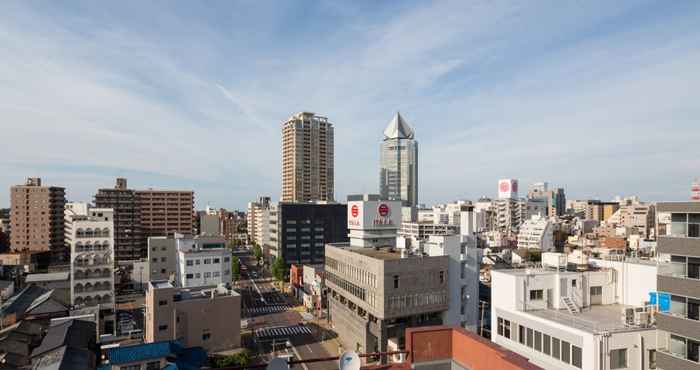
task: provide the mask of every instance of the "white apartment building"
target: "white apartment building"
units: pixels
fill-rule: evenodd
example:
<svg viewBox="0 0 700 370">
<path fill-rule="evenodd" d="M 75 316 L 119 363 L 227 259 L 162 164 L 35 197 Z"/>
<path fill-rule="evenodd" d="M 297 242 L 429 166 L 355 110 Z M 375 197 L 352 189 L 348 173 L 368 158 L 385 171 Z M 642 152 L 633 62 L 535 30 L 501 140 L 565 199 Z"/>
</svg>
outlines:
<svg viewBox="0 0 700 370">
<path fill-rule="evenodd" d="M 114 213 L 112 209 L 100 208 L 91 208 L 85 203 L 66 203 L 64 212 L 65 224 L 65 240 L 70 250 L 70 262 L 71 274 L 70 295 L 71 305 L 77 309 L 99 306 L 102 312 L 100 323 L 102 333 L 112 333 L 115 329 L 113 320 L 115 292 L 114 281 Z"/>
<path fill-rule="evenodd" d="M 231 251 L 224 247 L 219 247 L 215 246 L 211 247 L 198 243 L 193 239 L 179 239 L 177 245 L 177 279 L 180 287 L 217 286 L 221 284 L 230 284 L 232 281 L 231 268 Z"/>
<path fill-rule="evenodd" d="M 591 370 L 626 369 L 646 370 L 656 368 L 656 332 L 653 322 L 654 307 L 647 304 L 649 293 L 656 291 L 656 264 L 648 261 L 614 261 L 592 260 L 585 270 L 567 270 L 567 258 L 565 254 L 545 253 L 543 257 L 543 267 L 534 269 L 492 270 L 492 341 L 527 358 L 533 363 L 546 369 L 556 370 L 579 369 Z"/>
<path fill-rule="evenodd" d="M 542 252 L 547 252 L 554 251 L 553 231 L 554 227 L 553 222 L 549 219 L 539 215 L 535 215 L 523 223 L 520 228 L 517 238 L 517 245 L 519 249 L 529 249 L 538 250 Z"/>
<path fill-rule="evenodd" d="M 270 202 L 270 197 L 259 197 L 258 201 L 248 203 L 247 216 L 247 232 L 251 241 L 262 247 L 264 242 L 263 227 L 266 221 L 266 217 L 265 213 L 269 208 Z"/>
</svg>

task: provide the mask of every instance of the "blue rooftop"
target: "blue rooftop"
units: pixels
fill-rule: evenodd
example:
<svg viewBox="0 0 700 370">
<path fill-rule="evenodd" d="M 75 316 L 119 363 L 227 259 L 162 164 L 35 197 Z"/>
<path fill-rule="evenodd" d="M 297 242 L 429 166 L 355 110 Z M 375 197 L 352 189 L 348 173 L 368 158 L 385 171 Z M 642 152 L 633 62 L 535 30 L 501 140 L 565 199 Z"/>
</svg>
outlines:
<svg viewBox="0 0 700 370">
<path fill-rule="evenodd" d="M 168 364 L 167 370 L 174 369 L 182 370 L 199 369 L 207 362 L 207 353 L 201 347 L 185 348 L 177 341 L 164 341 L 160 342 L 150 343 L 131 346 L 111 348 L 107 350 L 106 355 L 110 365 L 117 365 L 127 363 L 140 362 L 167 357 L 176 357 L 176 364 Z"/>
</svg>

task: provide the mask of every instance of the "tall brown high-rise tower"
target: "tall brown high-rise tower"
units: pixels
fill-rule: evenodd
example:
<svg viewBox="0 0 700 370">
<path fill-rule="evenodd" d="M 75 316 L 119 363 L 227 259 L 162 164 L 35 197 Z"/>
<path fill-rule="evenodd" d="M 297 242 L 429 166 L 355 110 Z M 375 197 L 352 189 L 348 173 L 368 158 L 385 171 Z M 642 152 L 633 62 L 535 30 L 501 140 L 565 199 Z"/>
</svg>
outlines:
<svg viewBox="0 0 700 370">
<path fill-rule="evenodd" d="M 326 117 L 321 117 L 309 112 L 300 112 L 290 117 L 282 126 L 283 145 L 282 150 L 282 201 L 291 202 L 332 201 L 334 197 L 334 131 L 333 126 Z"/>
<path fill-rule="evenodd" d="M 52 261 L 63 261 L 67 256 L 67 251 L 64 240 L 64 221 L 65 189 L 61 187 L 50 187 L 42 186 L 40 178 L 28 178 L 25 185 L 11 186 L 11 247 L 13 251 L 52 252 Z"/>
</svg>

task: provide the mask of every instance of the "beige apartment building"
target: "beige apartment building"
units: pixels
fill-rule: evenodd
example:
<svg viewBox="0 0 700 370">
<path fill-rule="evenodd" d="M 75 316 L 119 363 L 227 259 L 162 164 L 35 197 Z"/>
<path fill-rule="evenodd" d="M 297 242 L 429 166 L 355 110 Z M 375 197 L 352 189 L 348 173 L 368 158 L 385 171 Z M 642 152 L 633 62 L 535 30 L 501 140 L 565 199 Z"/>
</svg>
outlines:
<svg viewBox="0 0 700 370">
<path fill-rule="evenodd" d="M 64 261 L 67 257 L 67 249 L 64 242 L 64 221 L 65 189 L 61 187 L 54 187 L 42 186 L 41 178 L 28 178 L 25 184 L 12 186 L 10 190 L 11 212 L 10 220 L 11 228 L 11 247 L 13 252 L 27 251 L 32 252 L 51 252 L 52 261 Z"/>
<path fill-rule="evenodd" d="M 136 190 L 136 197 L 137 205 L 140 212 L 141 225 L 144 238 L 151 236 L 165 236 L 175 232 L 189 235 L 193 235 L 194 217 L 194 191 L 157 190 L 150 189 L 148 190 Z"/>
<path fill-rule="evenodd" d="M 322 117 L 308 112 L 301 112 L 292 116 L 282 124 L 282 201 L 289 202 L 332 201 L 334 197 L 334 131 L 333 126 L 326 117 Z"/>
<path fill-rule="evenodd" d="M 241 296 L 237 293 L 224 287 L 177 288 L 167 281 L 151 281 L 148 285 L 145 302 L 146 307 L 145 322 L 145 341 L 149 343 L 170 340 L 180 340 L 184 347 L 201 347 L 210 352 L 240 347 L 241 341 L 240 336 Z"/>
</svg>

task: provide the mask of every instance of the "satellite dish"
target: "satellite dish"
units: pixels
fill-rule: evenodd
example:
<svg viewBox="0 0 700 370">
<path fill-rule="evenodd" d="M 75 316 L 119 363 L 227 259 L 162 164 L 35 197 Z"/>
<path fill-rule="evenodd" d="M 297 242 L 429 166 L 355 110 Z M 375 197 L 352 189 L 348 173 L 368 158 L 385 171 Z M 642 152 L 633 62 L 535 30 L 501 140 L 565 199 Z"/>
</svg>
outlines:
<svg viewBox="0 0 700 370">
<path fill-rule="evenodd" d="M 266 368 L 268 370 L 288 370 L 289 368 L 288 362 L 286 358 L 275 357 L 268 364 Z"/>
<path fill-rule="evenodd" d="M 339 370 L 360 370 L 361 365 L 361 361 L 357 353 L 353 351 L 346 351 L 340 356 L 339 361 Z"/>
</svg>

